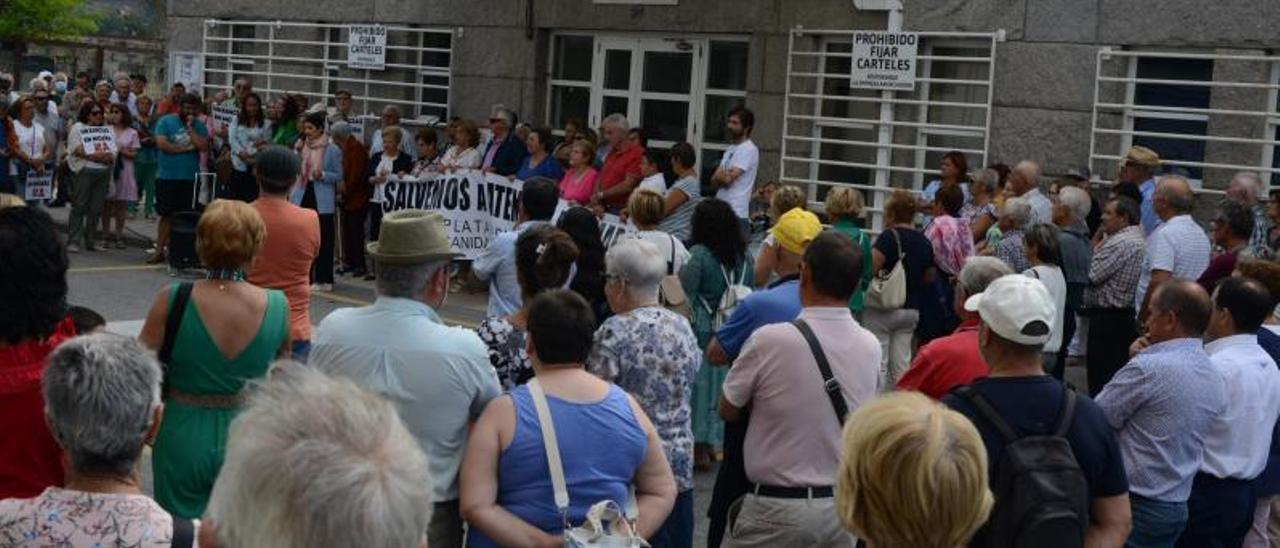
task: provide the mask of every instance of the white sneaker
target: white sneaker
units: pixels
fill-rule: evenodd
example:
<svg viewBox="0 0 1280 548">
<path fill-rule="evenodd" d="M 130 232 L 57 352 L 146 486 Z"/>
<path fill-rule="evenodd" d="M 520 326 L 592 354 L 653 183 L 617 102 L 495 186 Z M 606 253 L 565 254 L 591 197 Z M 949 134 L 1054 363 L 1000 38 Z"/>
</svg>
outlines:
<svg viewBox="0 0 1280 548">
<path fill-rule="evenodd" d="M 81 248 L 78 244 L 74 243 L 70 243 L 66 245 L 66 251 L 69 253 L 81 253 Z"/>
<path fill-rule="evenodd" d="M 330 292 L 334 289 L 332 284 L 312 284 L 309 289 L 313 292 Z"/>
</svg>

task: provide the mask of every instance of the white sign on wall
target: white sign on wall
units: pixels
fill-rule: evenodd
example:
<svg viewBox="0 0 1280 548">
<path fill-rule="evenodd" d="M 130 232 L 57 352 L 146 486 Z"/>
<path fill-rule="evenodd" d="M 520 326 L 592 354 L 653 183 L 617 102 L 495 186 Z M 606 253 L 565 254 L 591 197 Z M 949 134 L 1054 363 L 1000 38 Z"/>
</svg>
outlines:
<svg viewBox="0 0 1280 548">
<path fill-rule="evenodd" d="M 349 28 L 348 67 L 355 69 L 384 70 L 385 65 L 387 38 L 386 26 L 381 25 L 351 25 Z"/>
<path fill-rule="evenodd" d="M 857 89 L 869 89 L 903 91 L 910 91 L 914 89 L 917 60 L 917 47 L 919 40 L 917 33 L 903 32 L 868 31 L 853 33 L 851 87 Z"/>
<path fill-rule="evenodd" d="M 204 58 L 201 52 L 170 52 L 168 70 L 168 82 L 170 86 L 176 82 L 182 82 L 185 86 L 188 93 L 199 93 L 204 81 Z"/>
</svg>

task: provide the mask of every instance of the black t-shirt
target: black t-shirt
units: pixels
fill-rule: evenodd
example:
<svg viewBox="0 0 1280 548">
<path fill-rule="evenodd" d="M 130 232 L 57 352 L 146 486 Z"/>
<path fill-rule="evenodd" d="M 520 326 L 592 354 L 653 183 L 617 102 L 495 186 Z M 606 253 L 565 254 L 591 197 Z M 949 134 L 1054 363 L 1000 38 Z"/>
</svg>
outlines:
<svg viewBox="0 0 1280 548">
<path fill-rule="evenodd" d="M 904 308 L 909 309 L 920 310 L 921 300 L 929 289 L 923 279 L 925 271 L 934 264 L 933 247 L 929 240 L 918 231 L 911 229 L 895 228 L 891 231 L 897 234 L 901 240 L 901 247 L 907 258 L 904 266 L 907 285 L 906 298 Z M 895 266 L 898 260 L 898 251 L 894 236 L 887 230 L 880 234 L 874 245 L 886 258 L 882 268 L 887 271 Z"/>
<path fill-rule="evenodd" d="M 1061 411 L 1063 392 L 1063 384 L 1049 376 L 1028 377 L 999 377 L 978 379 L 971 385 L 1018 433 L 1025 435 L 1049 435 L 1057 425 Z M 1086 479 L 1092 498 L 1117 496 L 1128 492 L 1128 483 L 1122 457 L 1113 431 L 1100 408 L 1084 394 L 1078 394 L 1076 410 L 1072 425 L 1067 433 L 1067 438 Z M 995 480 L 995 467 L 1000 462 L 1004 441 L 999 432 L 964 399 L 949 393 L 942 401 L 947 406 L 969 417 L 978 428 L 988 452 L 991 480 Z"/>
</svg>

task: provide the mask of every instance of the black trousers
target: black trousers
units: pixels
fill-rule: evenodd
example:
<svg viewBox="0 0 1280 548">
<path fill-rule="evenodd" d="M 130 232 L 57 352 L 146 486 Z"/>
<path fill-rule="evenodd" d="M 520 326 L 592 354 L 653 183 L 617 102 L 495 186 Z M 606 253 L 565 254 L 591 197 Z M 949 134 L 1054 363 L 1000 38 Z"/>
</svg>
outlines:
<svg viewBox="0 0 1280 548">
<path fill-rule="evenodd" d="M 1256 500 L 1251 481 L 1238 479 L 1221 479 L 1205 473 L 1198 473 L 1195 477 L 1191 494 L 1187 502 L 1188 518 L 1186 527 L 1176 543 L 1177 548 L 1235 548 L 1241 545 L 1252 524 Z"/>
<path fill-rule="evenodd" d="M 1129 361 L 1129 346 L 1138 338 L 1138 331 L 1134 308 L 1092 308 L 1085 311 L 1090 321 L 1087 340 L 1087 378 L 1090 397 L 1097 395 L 1118 370 Z"/>
<path fill-rule="evenodd" d="M 352 272 L 362 273 L 366 270 L 365 257 L 365 224 L 368 206 L 354 211 L 345 209 L 341 219 L 341 239 L 344 252 L 343 262 L 345 267 Z"/>
<path fill-rule="evenodd" d="M 727 526 L 730 506 L 739 498 L 749 491 L 749 482 L 745 472 L 744 443 L 750 414 L 744 410 L 737 421 L 725 423 L 723 445 L 724 460 L 719 467 L 708 512 L 709 523 L 707 548 L 719 548 Z"/>
<path fill-rule="evenodd" d="M 334 280 L 334 269 L 335 221 L 333 212 L 328 214 L 319 214 L 321 242 L 319 253 L 313 263 L 310 276 L 312 284 L 332 284 Z M 314 188 L 314 184 L 308 183 L 302 199 L 301 206 L 309 209 L 318 210 Z"/>
</svg>

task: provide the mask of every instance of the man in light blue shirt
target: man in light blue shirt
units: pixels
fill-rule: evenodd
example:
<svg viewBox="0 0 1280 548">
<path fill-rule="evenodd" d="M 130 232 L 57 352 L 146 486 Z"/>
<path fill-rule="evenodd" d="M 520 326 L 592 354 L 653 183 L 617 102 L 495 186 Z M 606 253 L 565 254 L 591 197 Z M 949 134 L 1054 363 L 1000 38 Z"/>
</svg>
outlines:
<svg viewBox="0 0 1280 548">
<path fill-rule="evenodd" d="M 1159 284 L 1171 278 L 1197 280 L 1209 265 L 1212 247 L 1207 235 L 1191 216 L 1194 205 L 1194 197 L 1189 182 L 1181 176 L 1168 175 L 1162 177 L 1154 198 L 1154 207 L 1162 222 L 1148 237 L 1146 260 L 1141 271 L 1135 296 L 1135 309 L 1139 311 L 1139 319 L 1144 318 L 1146 302 Z"/>
<path fill-rule="evenodd" d="M 1155 175 L 1160 166 L 1160 159 L 1157 153 L 1147 147 L 1139 146 L 1133 146 L 1124 157 L 1117 178 L 1117 183 L 1131 183 L 1137 186 L 1142 197 L 1141 205 L 1141 224 L 1145 235 L 1149 235 L 1154 231 L 1161 221 L 1154 208 L 1154 199 L 1157 182 Z"/>
<path fill-rule="evenodd" d="M 442 306 L 448 293 L 449 261 L 458 255 L 451 252 L 440 213 L 404 209 L 384 217 L 379 241 L 368 244 L 368 252 L 378 268 L 377 299 L 373 306 L 336 310 L 321 323 L 314 335 L 310 364 L 327 373 L 347 377 L 394 402 L 400 415 L 428 457 L 435 506 L 428 533 L 431 546 L 461 546 L 463 526 L 458 504 L 458 473 L 471 424 L 480 414 L 487 403 L 501 393 L 496 374 L 489 361 L 485 344 L 473 331 L 444 325 L 435 310 Z"/>
<path fill-rule="evenodd" d="M 1215 417 L 1224 410 L 1226 399 L 1225 385 L 1221 375 L 1213 367 L 1199 339 L 1209 323 L 1212 304 L 1206 292 L 1192 280 L 1173 279 L 1158 285 L 1150 302 L 1150 312 L 1145 321 L 1147 336 L 1135 344 L 1143 347 L 1106 385 L 1095 400 L 1115 430 L 1129 480 L 1133 521 L 1128 546 L 1172 546 L 1187 523 L 1187 501 L 1191 493 L 1193 480 L 1204 462 L 1205 444 Z"/>
<path fill-rule="evenodd" d="M 510 315 L 522 307 L 522 293 L 516 276 L 515 243 L 520 234 L 533 226 L 550 221 L 559 201 L 559 192 L 555 182 L 543 177 L 535 177 L 525 182 L 520 198 L 520 204 L 514 229 L 495 236 L 483 253 L 473 261 L 472 272 L 476 278 L 489 283 L 489 296 L 487 313 L 489 317 L 500 317 Z"/>
</svg>

